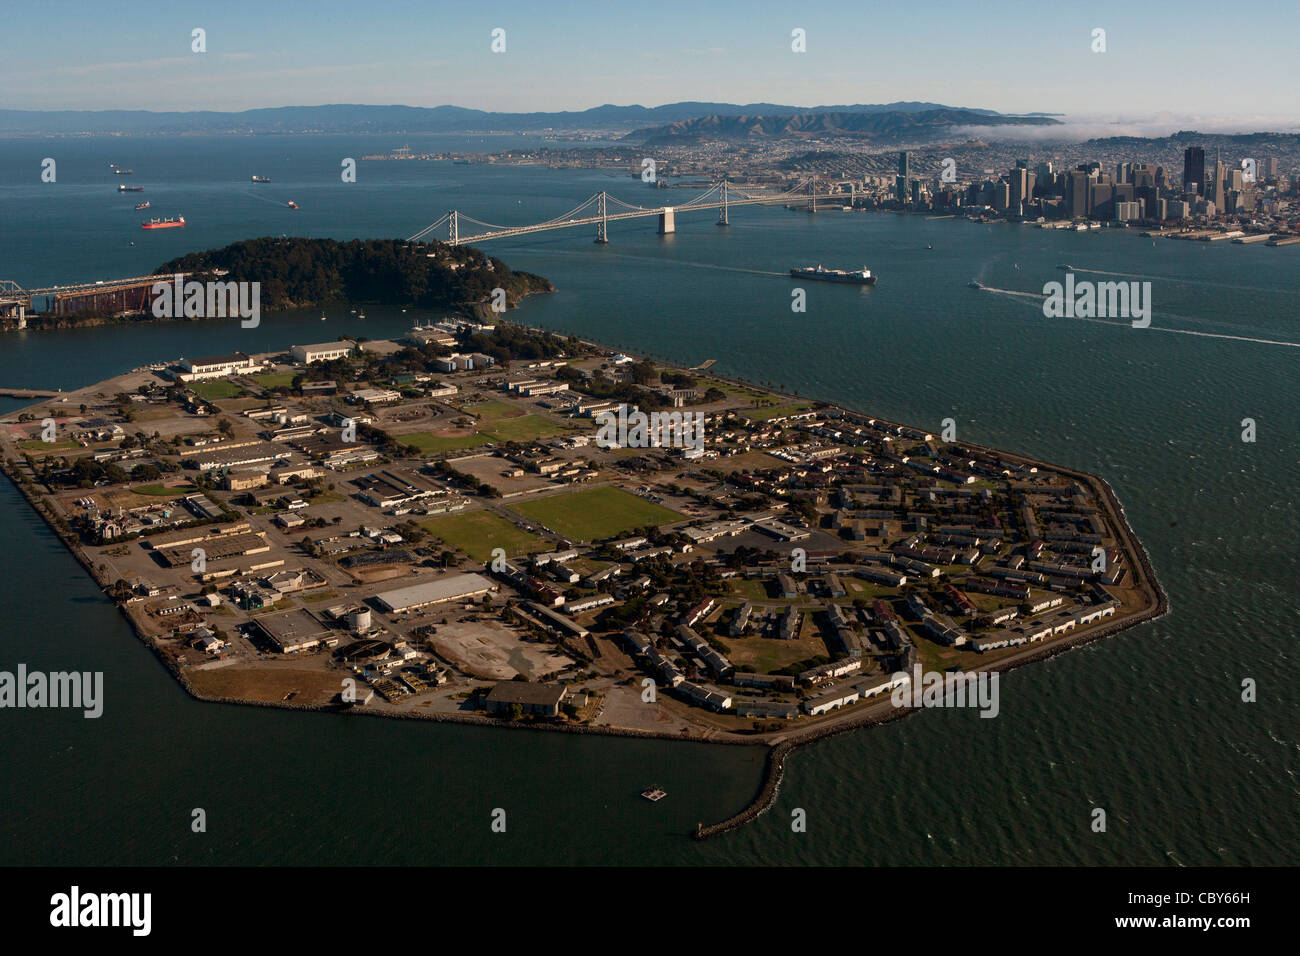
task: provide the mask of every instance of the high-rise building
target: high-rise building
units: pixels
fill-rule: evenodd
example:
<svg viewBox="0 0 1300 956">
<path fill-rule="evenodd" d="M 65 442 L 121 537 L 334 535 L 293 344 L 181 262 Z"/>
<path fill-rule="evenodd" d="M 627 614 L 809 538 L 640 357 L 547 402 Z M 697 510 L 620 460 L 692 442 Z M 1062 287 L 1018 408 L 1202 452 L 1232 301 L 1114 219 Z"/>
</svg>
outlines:
<svg viewBox="0 0 1300 956">
<path fill-rule="evenodd" d="M 1079 169 L 1070 171 L 1067 179 L 1065 197 L 1067 211 L 1070 216 L 1076 218 L 1086 216 L 1088 212 L 1089 178 L 1087 171 Z"/>
<path fill-rule="evenodd" d="M 909 199 L 910 155 L 908 151 L 899 151 L 898 172 L 896 180 L 895 197 L 899 203 L 906 204 Z"/>
<path fill-rule="evenodd" d="M 1117 166 L 1116 182 L 1120 184 L 1129 183 L 1133 182 L 1133 173 L 1134 167 L 1132 162 L 1119 162 Z"/>
<path fill-rule="evenodd" d="M 1199 195 L 1205 195 L 1205 160 L 1203 147 L 1187 147 L 1184 153 L 1183 188 L 1185 193 L 1194 187 Z"/>
<path fill-rule="evenodd" d="M 1212 198 L 1217 211 L 1222 212 L 1226 209 L 1226 194 L 1225 181 L 1227 177 L 1227 167 L 1216 159 L 1212 189 L 1205 192 L 1206 198 Z"/>
<path fill-rule="evenodd" d="M 1016 169 L 1010 171 L 1009 178 L 1009 209 L 1016 214 L 1020 214 L 1022 205 L 1030 199 L 1029 174 L 1026 167 L 1018 163 Z"/>
</svg>

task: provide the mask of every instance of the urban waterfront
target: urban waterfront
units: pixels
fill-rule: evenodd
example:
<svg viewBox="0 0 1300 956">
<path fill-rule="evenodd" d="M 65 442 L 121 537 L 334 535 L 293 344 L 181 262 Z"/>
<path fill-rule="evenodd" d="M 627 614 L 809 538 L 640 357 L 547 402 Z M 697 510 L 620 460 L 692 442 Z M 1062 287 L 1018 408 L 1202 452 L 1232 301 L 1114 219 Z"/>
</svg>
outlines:
<svg viewBox="0 0 1300 956">
<path fill-rule="evenodd" d="M 700 845 L 688 833 L 740 809 L 758 784 L 762 754 L 755 748 L 519 733 L 203 704 L 187 698 L 8 483 L 3 570 L 12 602 L 0 636 L 5 662 L 105 671 L 105 717 L 86 722 L 75 712 L 41 712 L 0 745 L 9 765 L 30 771 L 5 783 L 5 862 L 573 863 L 968 863 L 1295 864 L 1299 748 L 1295 654 L 1300 587 L 1296 564 L 1297 349 L 1243 340 L 1300 341 L 1296 250 L 1142 239 L 1134 230 L 1073 233 L 902 216 L 744 208 L 721 230 L 708 212 L 682 214 L 675 237 L 656 237 L 652 219 L 613 224 L 603 248 L 583 228 L 485 244 L 487 252 L 554 281 L 557 293 L 528 300 L 511 318 L 688 364 L 717 358 L 717 370 L 929 428 L 952 416 L 962 438 L 1092 472 L 1110 481 L 1148 551 L 1173 606 L 1168 617 L 1005 677 L 1001 720 L 943 710 L 817 743 L 791 758 L 776 808 L 751 826 Z M 392 137 L 112 138 L 15 142 L 2 160 L 0 276 L 32 286 L 140 274 L 177 255 L 255 235 L 406 236 L 455 207 L 492 223 L 531 222 L 557 215 L 599 189 L 646 206 L 672 201 L 625 174 L 422 162 L 362 163 L 357 184 L 339 183 L 338 160 L 400 145 Z M 0 366 L 0 386 L 70 387 L 189 352 L 258 351 L 348 334 L 395 336 L 418 316 L 368 306 L 366 316 L 270 315 L 253 331 L 222 321 L 8 333 Z M 1091 277 L 1151 280 L 1154 312 L 1150 330 L 1043 317 L 1037 294 L 1065 262 Z M 128 199 L 115 195 L 109 161 L 132 167 L 158 215 L 185 214 L 187 229 L 142 235 Z M 808 286 L 807 313 L 792 313 L 789 267 L 816 264 L 877 272 L 878 287 Z M 38 182 L 40 157 L 64 155 L 56 187 Z M 512 811 L 508 834 L 491 834 L 489 813 L 500 805 Z M 190 808 L 208 810 L 209 834 L 189 833 Z M 672 796 L 651 806 L 635 795 L 653 781 Z M 1108 808 L 1109 832 L 1088 830 L 1092 807 Z M 1241 703 L 1240 680 L 1258 680 L 1259 702 Z M 808 833 L 790 833 L 792 809 L 808 811 Z M 1244 417 L 1258 421 L 1258 442 L 1240 441 Z M 969 290 L 969 280 L 1025 295 Z M 273 177 L 267 188 L 246 185 L 252 172 Z"/>
</svg>

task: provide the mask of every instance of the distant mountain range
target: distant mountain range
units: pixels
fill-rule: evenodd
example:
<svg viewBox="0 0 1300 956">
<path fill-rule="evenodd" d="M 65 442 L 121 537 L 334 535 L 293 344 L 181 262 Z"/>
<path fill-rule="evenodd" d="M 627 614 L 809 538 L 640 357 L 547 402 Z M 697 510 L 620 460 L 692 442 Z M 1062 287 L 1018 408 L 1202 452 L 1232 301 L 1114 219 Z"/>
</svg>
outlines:
<svg viewBox="0 0 1300 956">
<path fill-rule="evenodd" d="M 624 137 L 630 141 L 652 146 L 677 145 L 709 140 L 750 141 L 823 137 L 848 137 L 877 141 L 893 141 L 966 126 L 990 127 L 1014 125 L 1048 126 L 1062 124 L 1057 120 L 1043 115 L 1013 116 L 974 110 L 939 107 L 925 110 L 889 110 L 866 113 L 838 110 L 805 111 L 790 115 L 709 115 L 633 132 Z"/>
<path fill-rule="evenodd" d="M 765 103 L 744 104 L 681 102 L 654 107 L 605 105 L 575 112 L 499 113 L 448 106 L 429 108 L 389 105 L 347 105 L 295 106 L 231 112 L 158 112 L 134 110 L 74 111 L 0 110 L 0 135 L 51 135 L 77 133 L 276 133 L 324 132 L 337 133 L 450 133 L 474 131 L 539 132 L 550 130 L 582 130 L 615 132 L 646 131 L 700 121 L 702 130 L 721 119 L 773 120 L 807 117 L 894 117 L 885 123 L 901 125 L 900 116 L 941 114 L 967 117 L 960 122 L 993 125 L 1004 121 L 1054 123 L 1045 113 L 1013 118 L 987 109 L 947 107 L 941 104 L 919 102 L 803 107 Z M 837 128 L 850 128 L 854 121 L 838 119 Z M 931 119 L 921 125 L 939 125 Z M 686 132 L 663 135 L 687 136 Z"/>
</svg>

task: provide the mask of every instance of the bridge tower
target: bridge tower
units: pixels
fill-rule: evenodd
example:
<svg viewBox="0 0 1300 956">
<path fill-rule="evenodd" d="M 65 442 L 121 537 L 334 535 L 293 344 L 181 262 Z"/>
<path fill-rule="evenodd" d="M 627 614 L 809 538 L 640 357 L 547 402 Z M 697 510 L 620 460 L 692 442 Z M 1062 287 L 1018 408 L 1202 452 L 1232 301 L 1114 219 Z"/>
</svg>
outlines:
<svg viewBox="0 0 1300 956">
<path fill-rule="evenodd" d="M 810 213 L 816 213 L 816 174 L 814 174 L 810 183 L 810 192 L 811 196 L 809 210 Z"/>
<path fill-rule="evenodd" d="M 455 246 L 459 244 L 458 231 L 458 211 L 454 209 L 449 212 L 449 244 Z"/>
<path fill-rule="evenodd" d="M 722 205 L 719 213 L 718 226 L 729 226 L 729 210 L 728 205 L 729 201 L 728 194 L 728 182 L 724 176 L 721 186 L 721 193 Z"/>
<path fill-rule="evenodd" d="M 596 232 L 595 243 L 600 244 L 608 244 L 606 193 L 605 191 L 601 191 L 598 196 L 598 200 L 597 204 L 598 208 L 597 213 L 599 220 L 596 225 Z"/>
</svg>

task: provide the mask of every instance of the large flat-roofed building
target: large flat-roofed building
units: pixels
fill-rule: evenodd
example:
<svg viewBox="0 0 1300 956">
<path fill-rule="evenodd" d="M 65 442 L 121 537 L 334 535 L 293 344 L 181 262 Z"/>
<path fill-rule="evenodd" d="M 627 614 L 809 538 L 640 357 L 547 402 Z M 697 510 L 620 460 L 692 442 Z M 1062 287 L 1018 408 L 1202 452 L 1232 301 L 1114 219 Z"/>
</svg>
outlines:
<svg viewBox="0 0 1300 956">
<path fill-rule="evenodd" d="M 396 613 L 429 605 L 470 598 L 489 593 L 497 589 L 498 585 L 483 576 L 471 573 L 446 577 L 377 594 L 375 598 L 381 609 L 391 613 Z"/>
<path fill-rule="evenodd" d="M 240 534 L 221 535 L 176 545 L 154 544 L 154 548 L 167 567 L 181 567 L 192 564 L 195 549 L 202 550 L 204 561 L 209 563 L 229 558 L 268 552 L 271 548 L 260 531 Z"/>
<path fill-rule="evenodd" d="M 209 356 L 190 359 L 182 359 L 180 363 L 185 372 L 178 376 L 182 381 L 195 381 L 204 379 L 224 377 L 235 373 L 251 371 L 256 365 L 248 355 L 241 352 L 236 352 L 228 355 Z"/>
<path fill-rule="evenodd" d="M 519 706 L 523 713 L 547 716 L 558 716 L 559 707 L 565 695 L 565 687 L 561 684 L 550 684 L 521 681 L 505 681 L 497 684 L 487 696 L 487 706 L 490 711 L 497 714 L 508 713 L 513 706 Z"/>
<path fill-rule="evenodd" d="M 296 364 L 304 365 L 322 361 L 330 361 L 350 356 L 356 348 L 356 343 L 348 340 L 308 345 L 292 345 L 290 352 L 293 359 Z"/>
<path fill-rule="evenodd" d="M 298 609 L 256 616 L 251 623 L 252 629 L 267 640 L 281 653 L 294 653 L 317 648 L 328 635 L 328 627 L 306 609 Z"/>
<path fill-rule="evenodd" d="M 218 448 L 208 453 L 188 456 L 187 460 L 192 461 L 201 472 L 207 472 L 219 469 L 240 468 L 271 463 L 291 457 L 291 453 L 285 448 L 272 442 L 259 441 L 249 444 L 242 444 L 237 447 Z"/>
</svg>

